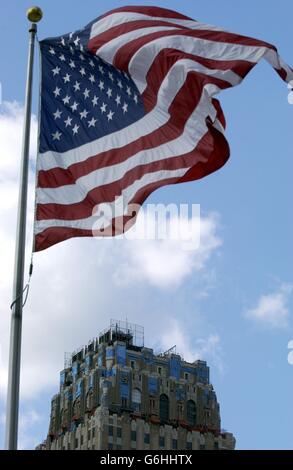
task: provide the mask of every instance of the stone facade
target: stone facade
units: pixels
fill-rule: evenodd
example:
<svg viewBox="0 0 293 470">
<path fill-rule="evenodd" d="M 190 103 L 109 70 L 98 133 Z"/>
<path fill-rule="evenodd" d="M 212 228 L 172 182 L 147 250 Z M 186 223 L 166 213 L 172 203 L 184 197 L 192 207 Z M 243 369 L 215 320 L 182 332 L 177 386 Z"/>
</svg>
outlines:
<svg viewBox="0 0 293 470">
<path fill-rule="evenodd" d="M 135 325 L 128 324 L 121 327 L 122 322 L 111 323 L 110 328 L 78 352 L 73 354 L 65 369 L 60 374 L 60 392 L 52 398 L 49 431 L 46 441 L 40 447 L 48 450 L 91 449 L 101 450 L 150 449 L 156 450 L 163 449 L 235 449 L 235 439 L 231 433 L 221 432 L 219 406 L 215 392 L 209 380 L 209 369 L 205 361 L 186 362 L 173 348 L 165 353 L 155 355 L 152 349 L 137 345 L 133 332 Z"/>
</svg>

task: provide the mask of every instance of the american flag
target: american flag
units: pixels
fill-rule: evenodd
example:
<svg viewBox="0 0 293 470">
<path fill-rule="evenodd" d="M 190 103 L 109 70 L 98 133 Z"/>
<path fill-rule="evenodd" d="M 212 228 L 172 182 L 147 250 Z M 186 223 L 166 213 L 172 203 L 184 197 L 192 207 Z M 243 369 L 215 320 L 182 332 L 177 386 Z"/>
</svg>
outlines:
<svg viewBox="0 0 293 470">
<path fill-rule="evenodd" d="M 137 217 L 137 209 L 154 190 L 164 185 L 199 179 L 220 168 L 229 159 L 229 146 L 224 136 L 225 120 L 219 101 L 213 97 L 222 90 L 239 84 L 257 62 L 264 58 L 288 84 L 293 78 L 293 71 L 279 56 L 275 47 L 265 42 L 231 33 L 217 27 L 198 22 L 176 12 L 156 7 L 130 6 L 113 10 L 98 18 L 81 30 L 59 37 L 44 40 L 40 43 L 42 62 L 40 135 L 37 165 L 36 210 L 34 233 L 36 252 L 72 237 L 102 235 L 111 236 L 126 230 Z"/>
</svg>

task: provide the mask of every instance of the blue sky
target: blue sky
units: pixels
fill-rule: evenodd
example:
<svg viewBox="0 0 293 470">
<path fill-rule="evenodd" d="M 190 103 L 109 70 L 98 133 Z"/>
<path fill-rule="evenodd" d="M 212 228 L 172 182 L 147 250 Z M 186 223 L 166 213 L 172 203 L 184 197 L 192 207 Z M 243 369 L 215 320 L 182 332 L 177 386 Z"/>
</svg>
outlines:
<svg viewBox="0 0 293 470">
<path fill-rule="evenodd" d="M 287 362 L 288 343 L 293 337 L 292 300 L 293 273 L 291 260 L 293 228 L 290 206 L 292 199 L 292 129 L 293 107 L 287 103 L 288 88 L 266 63 L 260 63 L 240 86 L 223 92 L 220 98 L 227 122 L 226 136 L 231 146 L 231 159 L 221 170 L 200 181 L 161 189 L 152 195 L 148 202 L 200 203 L 206 231 L 205 246 L 198 256 L 188 259 L 178 252 L 174 265 L 179 271 L 170 277 L 159 264 L 161 260 L 157 244 L 142 244 L 120 241 L 72 240 L 35 256 L 35 267 L 30 298 L 26 306 L 23 331 L 24 357 L 22 379 L 20 445 L 25 448 L 32 448 L 47 435 L 50 399 L 58 388 L 58 373 L 62 366 L 64 351 L 74 350 L 106 327 L 110 318 L 127 319 L 145 326 L 145 343 L 160 348 L 179 343 L 188 357 L 200 352 L 211 366 L 211 378 L 221 406 L 222 426 L 235 434 L 238 449 L 293 449 L 292 422 L 293 418 L 292 395 L 293 367 Z M 19 143 L 27 54 L 27 24 L 25 13 L 30 1 L 1 3 L 0 28 L 0 76 L 4 104 L 0 108 L 0 193 L 1 197 L 0 252 L 2 271 L 0 275 L 1 317 L 0 322 L 0 409 L 1 421 L 0 442 L 3 443 L 5 386 L 9 324 L 8 317 L 12 272 Z M 278 2 L 256 1 L 236 2 L 231 0 L 200 2 L 156 1 L 158 5 L 177 10 L 200 21 L 222 26 L 229 30 L 265 40 L 276 45 L 285 61 L 292 65 L 292 46 L 289 36 L 292 29 L 293 5 L 289 0 Z M 58 35 L 78 29 L 105 11 L 100 2 L 87 0 L 86 6 L 65 0 L 57 3 L 39 0 L 45 16 L 39 26 L 39 38 Z M 36 66 L 33 112 L 37 113 L 38 71 Z M 107 10 L 125 4 L 117 1 L 107 1 Z M 127 4 L 151 4 L 155 3 L 134 1 Z M 137 248 L 146 256 L 137 259 Z M 28 240 L 31 234 L 31 219 L 29 217 Z M 31 150 L 33 159 L 36 147 L 34 140 Z M 6 137 L 9 132 L 15 133 L 13 138 Z M 36 121 L 32 130 L 36 134 Z"/>
</svg>

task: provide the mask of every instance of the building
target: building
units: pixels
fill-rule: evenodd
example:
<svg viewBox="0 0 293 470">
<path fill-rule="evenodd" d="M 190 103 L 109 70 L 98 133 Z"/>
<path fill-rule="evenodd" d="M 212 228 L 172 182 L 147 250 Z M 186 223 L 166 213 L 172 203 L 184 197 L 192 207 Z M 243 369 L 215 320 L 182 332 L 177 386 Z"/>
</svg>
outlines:
<svg viewBox="0 0 293 470">
<path fill-rule="evenodd" d="M 49 431 L 46 441 L 37 448 L 46 450 L 93 449 L 99 450 L 160 449 L 235 449 L 235 439 L 232 434 L 221 430 L 219 406 L 215 392 L 209 380 L 209 369 L 205 361 L 197 360 L 192 363 L 186 362 L 174 347 L 161 354 L 154 354 L 153 350 L 144 346 L 144 331 L 142 327 L 133 324 L 111 320 L 110 327 L 93 340 L 85 347 L 65 358 L 65 368 L 60 374 L 60 392 L 52 398 Z"/>
</svg>

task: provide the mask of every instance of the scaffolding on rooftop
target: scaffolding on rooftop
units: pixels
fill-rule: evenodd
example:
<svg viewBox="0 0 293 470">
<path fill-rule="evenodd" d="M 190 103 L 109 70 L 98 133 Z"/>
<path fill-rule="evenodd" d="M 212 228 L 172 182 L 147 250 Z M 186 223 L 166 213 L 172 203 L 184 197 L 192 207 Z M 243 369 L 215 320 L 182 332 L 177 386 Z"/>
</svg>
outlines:
<svg viewBox="0 0 293 470">
<path fill-rule="evenodd" d="M 112 319 L 110 321 L 110 326 L 104 330 L 99 334 L 99 342 L 108 341 L 118 340 L 127 342 L 128 346 L 140 347 L 138 348 L 144 347 L 144 330 L 143 326 L 128 322 L 128 320 L 124 321 Z"/>
</svg>

